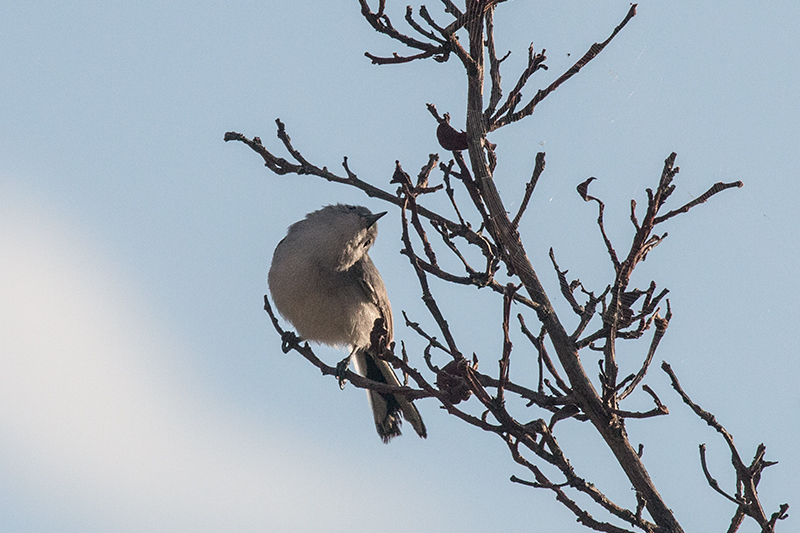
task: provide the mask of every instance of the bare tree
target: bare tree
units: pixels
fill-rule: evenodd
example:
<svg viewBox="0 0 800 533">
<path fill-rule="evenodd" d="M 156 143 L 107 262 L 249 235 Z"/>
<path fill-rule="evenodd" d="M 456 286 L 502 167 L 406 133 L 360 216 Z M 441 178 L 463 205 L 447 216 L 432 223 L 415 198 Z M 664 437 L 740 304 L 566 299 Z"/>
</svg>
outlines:
<svg viewBox="0 0 800 533">
<path fill-rule="evenodd" d="M 658 290 L 654 280 L 644 289 L 631 286 L 632 272 L 667 235 L 660 230 L 675 216 L 681 215 L 728 188 L 742 187 L 742 182 L 716 183 L 695 200 L 667 211 L 666 204 L 676 187 L 676 153 L 669 154 L 653 190 L 648 187 L 645 207 L 631 199 L 629 217 L 635 234 L 621 254 L 604 229 L 604 202 L 589 193 L 592 177 L 576 186 L 584 201 L 598 204 L 597 223 L 615 276 L 602 291 L 590 291 L 559 266 L 552 248 L 549 256 L 559 281 L 559 292 L 576 316 L 577 328 L 567 331 L 529 259 L 518 227 L 545 167 L 545 152 L 539 152 L 516 214 L 509 216 L 492 175 L 497 161 L 494 146 L 486 135 L 531 116 L 537 105 L 594 59 L 637 14 L 634 3 L 605 40 L 593 44 L 577 62 L 529 99 L 522 94 L 537 71 L 547 69 L 544 51 L 528 50 L 526 65 L 509 92 L 501 86 L 501 66 L 507 55 L 499 58 L 495 45 L 494 13 L 503 0 L 467 0 L 463 9 L 450 0 L 441 0 L 445 12 L 435 18 L 425 6 L 405 11 L 406 32 L 400 31 L 387 14 L 385 0 L 378 0 L 375 12 L 366 0 L 359 0 L 363 18 L 378 32 L 410 49 L 408 53 L 385 56 L 365 54 L 375 65 L 391 65 L 430 58 L 442 63 L 454 58 L 462 64 L 468 82 L 466 132 L 451 127 L 449 116 L 428 103 L 442 148 L 451 152 L 446 162 L 433 153 L 414 179 L 398 163 L 389 183 L 398 185 L 395 193 L 360 180 L 343 160 L 344 175 L 312 163 L 295 148 L 282 122 L 277 120 L 277 134 L 291 160 L 275 156 L 260 140 L 229 131 L 224 138 L 243 142 L 263 158 L 268 168 L 276 174 L 307 174 L 353 187 L 400 208 L 404 254 L 418 278 L 423 300 L 438 331 L 433 333 L 404 314 L 405 323 L 426 341 L 423 371 L 410 363 L 405 345 L 385 349 L 383 356 L 404 372 L 407 384 L 399 388 L 376 382 L 347 371 L 346 377 L 357 387 L 406 395 L 409 399 L 435 398 L 450 414 L 475 427 L 497 435 L 505 442 L 513 459 L 528 470 L 533 479 L 511 478 L 514 482 L 548 490 L 588 528 L 608 532 L 679 532 L 683 529 L 653 483 L 642 460 L 642 448 L 634 449 L 626 433 L 625 421 L 669 414 L 656 392 L 643 382 L 672 316 L 666 289 Z M 503 348 L 495 374 L 479 372 L 477 358 L 465 356 L 428 284 L 430 275 L 458 285 L 492 289 L 503 302 Z M 773 532 L 777 521 L 787 516 L 787 503 L 771 514 L 762 509 L 757 490 L 763 469 L 776 463 L 765 460 L 765 445 L 760 445 L 749 465 L 743 461 L 729 432 L 683 390 L 667 362 L 661 364 L 683 401 L 727 441 L 736 477 L 736 491 L 725 491 L 707 468 L 704 445 L 700 446 L 701 466 L 711 488 L 736 505 L 728 532 L 734 532 L 748 515 L 766 532 Z M 556 423 L 569 417 L 585 423 L 585 430 L 599 433 L 637 494 L 635 508 L 618 504 L 576 472 L 555 437 Z M 515 320 L 539 360 L 537 383 L 517 383 L 510 379 L 512 308 L 522 308 Z M 337 376 L 337 368 L 320 361 L 311 348 L 292 333 L 282 329 L 265 296 L 265 307 L 282 339 L 283 351 L 296 350 L 326 375 Z M 632 369 L 622 369 L 616 355 L 618 343 L 650 337 L 643 361 Z M 645 412 L 625 410 L 621 403 L 638 387 L 652 398 L 653 408 Z M 446 194 L 453 212 L 449 216 L 425 207 L 423 200 L 429 194 Z M 539 413 L 524 423 L 508 411 L 508 402 L 522 402 Z M 436 255 L 453 254 L 464 268 L 458 273 L 443 269 Z M 593 351 L 601 353 L 599 379 L 593 383 L 583 362 L 594 360 Z M 453 184 L 463 187 L 470 199 L 469 209 L 457 204 Z M 464 248 L 477 249 L 482 265 L 471 264 Z M 508 281 L 502 284 L 496 277 L 501 266 L 508 270 Z M 429 237 L 431 229 L 441 243 L 436 251 Z M 555 467 L 558 478 L 545 474 L 544 466 Z M 586 495 L 593 504 L 578 503 L 576 495 Z M 437 169 L 443 183 L 431 186 Z M 382 324 L 376 323 L 376 339 Z"/>
</svg>

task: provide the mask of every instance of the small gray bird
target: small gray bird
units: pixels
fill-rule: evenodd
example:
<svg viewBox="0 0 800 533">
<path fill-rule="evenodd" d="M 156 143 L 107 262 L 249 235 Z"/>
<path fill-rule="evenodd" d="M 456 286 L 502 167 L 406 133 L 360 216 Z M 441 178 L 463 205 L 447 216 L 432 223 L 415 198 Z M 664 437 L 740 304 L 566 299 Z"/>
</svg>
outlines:
<svg viewBox="0 0 800 533">
<path fill-rule="evenodd" d="M 358 373 L 372 380 L 399 386 L 400 382 L 390 365 L 370 352 L 370 336 L 376 319 L 383 317 L 390 342 L 393 332 L 391 307 L 383 280 L 367 253 L 377 236 L 377 220 L 387 213 L 372 214 L 366 207 L 338 204 L 324 207 L 290 226 L 285 237 L 276 247 L 268 277 L 269 288 L 274 302 L 281 315 L 292 323 L 303 339 L 334 346 L 348 347 Z M 367 391 L 378 433 L 384 442 L 400 434 L 401 414 L 409 422 L 420 437 L 427 437 L 426 428 L 417 409 L 412 402 L 401 396 Z"/>
</svg>

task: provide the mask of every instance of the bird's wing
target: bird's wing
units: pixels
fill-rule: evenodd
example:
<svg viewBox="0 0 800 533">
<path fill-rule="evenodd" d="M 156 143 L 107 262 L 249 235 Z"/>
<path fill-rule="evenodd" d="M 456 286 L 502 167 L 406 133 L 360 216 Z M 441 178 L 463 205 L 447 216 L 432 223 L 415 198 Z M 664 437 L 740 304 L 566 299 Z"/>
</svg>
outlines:
<svg viewBox="0 0 800 533">
<path fill-rule="evenodd" d="M 389 343 L 393 338 L 393 321 L 391 307 L 383 280 L 368 255 L 365 254 L 363 258 L 352 266 L 354 276 L 359 282 L 367 299 L 373 303 L 378 309 L 385 322 L 388 335 Z"/>
</svg>

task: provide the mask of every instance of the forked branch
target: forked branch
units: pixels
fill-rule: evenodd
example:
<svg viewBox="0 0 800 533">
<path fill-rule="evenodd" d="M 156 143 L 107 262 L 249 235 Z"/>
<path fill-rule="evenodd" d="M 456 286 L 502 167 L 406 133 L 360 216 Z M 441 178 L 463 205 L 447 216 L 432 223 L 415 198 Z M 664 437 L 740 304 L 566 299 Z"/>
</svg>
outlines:
<svg viewBox="0 0 800 533">
<path fill-rule="evenodd" d="M 683 400 L 697 415 L 722 436 L 728 446 L 731 456 L 731 461 L 737 476 L 737 489 L 736 496 L 732 496 L 721 489 L 716 481 L 709 472 L 705 460 L 705 445 L 700 445 L 700 452 L 703 469 L 709 484 L 713 489 L 737 505 L 737 515 L 746 515 L 752 517 L 761 527 L 763 533 L 773 533 L 777 521 L 787 517 L 788 504 L 779 505 L 779 510 L 767 518 L 760 501 L 757 489 L 763 469 L 778 463 L 764 460 L 765 445 L 760 444 L 752 461 L 749 466 L 744 463 L 734 443 L 733 436 L 718 422 L 713 414 L 703 409 L 691 399 L 681 386 L 674 372 L 668 363 L 662 362 L 662 369 L 670 378 L 673 387 Z M 737 524 L 736 516 L 731 524 Z M 738 527 L 738 523 L 735 528 L 728 531 L 736 531 Z"/>
<path fill-rule="evenodd" d="M 576 74 L 599 54 L 626 25 L 636 14 L 637 4 L 633 4 L 624 18 L 605 41 L 593 44 L 585 54 L 571 67 L 545 89 L 540 89 L 532 99 L 519 111 L 514 111 L 513 101 L 518 97 L 510 95 L 508 105 L 500 109 L 489 123 L 489 131 L 493 131 L 499 128 L 522 119 L 532 114 L 537 105 L 562 84 Z M 525 84 L 530 74 L 525 75 L 531 68 L 529 60 L 529 66 L 520 78 L 521 86 Z M 540 63 L 545 59 L 542 51 Z"/>
<path fill-rule="evenodd" d="M 742 186 L 741 182 L 717 183 L 698 198 L 662 215 L 661 210 L 675 189 L 673 181 L 679 170 L 674 152 L 666 160 L 656 190 L 647 189 L 647 207 L 640 219 L 632 199 L 629 216 L 635 230 L 627 255 L 618 254 L 605 228 L 605 203 L 588 193 L 592 177 L 577 187 L 582 199 L 598 203 L 598 225 L 614 272 L 613 281 L 595 293 L 561 269 L 551 248 L 550 257 L 562 293 L 577 324 L 569 334 L 545 292 L 520 236 L 520 223 L 544 170 L 545 154 L 539 153 L 515 215 L 506 209 L 493 176 L 498 156 L 486 134 L 531 115 L 539 103 L 593 60 L 636 15 L 636 3 L 604 41 L 594 44 L 573 66 L 523 104 L 522 92 L 537 71 L 545 69 L 545 50 L 528 49 L 527 64 L 505 97 L 500 70 L 509 53 L 498 55 L 494 22 L 495 0 L 466 0 L 463 10 L 451 0 L 442 0 L 449 23 L 437 21 L 425 7 L 405 10 L 406 33 L 397 29 L 387 15 L 385 0 L 359 2 L 363 16 L 373 29 L 410 49 L 407 54 L 382 57 L 366 54 L 375 64 L 398 64 L 431 57 L 443 63 L 454 53 L 464 66 L 468 84 L 466 132 L 451 126 L 447 112 L 440 116 L 434 105 L 427 106 L 437 123 L 437 139 L 452 157 L 448 162 L 431 153 L 414 181 L 397 161 L 390 183 L 399 185 L 395 193 L 360 180 L 343 158 L 344 175 L 339 175 L 306 159 L 293 144 L 279 119 L 277 135 L 288 155 L 280 158 L 263 146 L 261 140 L 230 131 L 224 139 L 241 141 L 261 156 L 269 170 L 277 174 L 311 175 L 355 188 L 400 208 L 403 250 L 413 269 L 436 334 L 405 316 L 406 324 L 426 343 L 422 356 L 429 372 L 436 376 L 435 385 L 409 363 L 404 343 L 400 359 L 392 349 L 382 356 L 404 372 L 412 386 L 390 386 L 347 372 L 344 376 L 358 387 L 416 398 L 436 398 L 443 408 L 463 421 L 503 439 L 515 461 L 533 474 L 533 482 L 512 477 L 514 482 L 549 490 L 585 525 L 600 532 L 625 533 L 628 527 L 650 533 L 682 533 L 682 528 L 657 490 L 642 462 L 642 448 L 635 450 L 627 436 L 624 419 L 644 419 L 668 414 L 668 408 L 644 381 L 673 313 L 667 300 L 665 317 L 659 314 L 668 290 L 657 291 L 654 280 L 645 290 L 629 286 L 635 268 L 668 234 L 654 234 L 655 226 L 690 210 L 725 189 Z M 478 355 L 468 359 L 470 338 L 456 338 L 428 281 L 431 276 L 462 286 L 489 288 L 502 296 L 502 342 L 495 377 L 478 371 Z M 594 485 L 577 474 L 556 441 L 554 426 L 588 422 L 581 426 L 597 430 L 629 480 L 637 501 L 628 508 L 615 504 Z M 684 393 L 668 366 L 664 365 L 682 399 L 726 439 L 737 475 L 737 493 L 723 491 L 707 467 L 705 447 L 701 447 L 701 460 L 708 484 L 737 506 L 729 531 L 734 532 L 745 516 L 752 516 L 766 532 L 772 532 L 777 521 L 786 517 L 786 503 L 770 516 L 763 512 L 756 490 L 763 469 L 775 463 L 764 460 L 763 444 L 748 466 L 741 460 L 729 433 Z M 616 355 L 617 342 L 640 338 L 655 325 L 645 359 L 621 374 Z M 282 349 L 296 351 L 327 375 L 337 375 L 341 370 L 324 364 L 296 335 L 281 329 L 265 298 L 265 307 L 282 339 Z M 514 345 L 510 317 L 515 302 L 533 310 L 540 323 L 532 333 L 519 313 L 520 332 L 531 342 Z M 602 351 L 599 395 L 579 356 L 583 349 Z M 529 356 L 538 367 L 538 383 L 529 386 L 515 379 L 516 359 Z M 638 388 L 650 396 L 654 405 L 649 411 L 624 410 L 619 404 Z M 452 206 L 457 222 L 421 204 L 438 194 L 448 209 Z M 453 254 L 465 270 L 460 275 L 444 269 L 444 254 Z M 474 211 L 456 202 L 454 184 L 463 184 Z M 523 407 L 543 409 L 545 417 L 527 415 L 523 423 L 516 413 Z M 580 492 L 596 505 L 591 513 L 568 492 Z M 593 515 L 596 508 L 627 527 L 620 527 Z M 442 239 L 429 240 L 426 218 Z M 442 174 L 443 185 L 434 184 L 437 167 Z M 545 462 L 558 479 L 533 462 Z M 469 34 L 463 46 L 455 33 Z M 471 263 L 476 255 L 483 264 L 474 269 Z M 484 84 L 485 66 L 491 83 Z M 480 254 L 470 256 L 468 246 Z"/>
</svg>

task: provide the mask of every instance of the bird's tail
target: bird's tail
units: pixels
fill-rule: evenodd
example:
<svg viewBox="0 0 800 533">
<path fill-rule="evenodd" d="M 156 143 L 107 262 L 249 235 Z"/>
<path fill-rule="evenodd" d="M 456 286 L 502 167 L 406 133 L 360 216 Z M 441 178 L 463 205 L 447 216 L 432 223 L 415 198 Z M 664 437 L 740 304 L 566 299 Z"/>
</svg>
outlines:
<svg viewBox="0 0 800 533">
<path fill-rule="evenodd" d="M 392 438 L 401 435 L 400 427 L 402 423 L 401 416 L 407 420 L 421 438 L 427 438 L 427 431 L 420 415 L 413 402 L 400 395 L 389 394 L 368 390 L 368 398 L 372 409 L 377 431 L 382 440 L 387 444 Z M 376 358 L 368 350 L 358 349 L 354 355 L 354 362 L 356 370 L 359 374 L 373 380 L 395 386 L 401 386 L 400 381 L 387 361 Z"/>
</svg>

